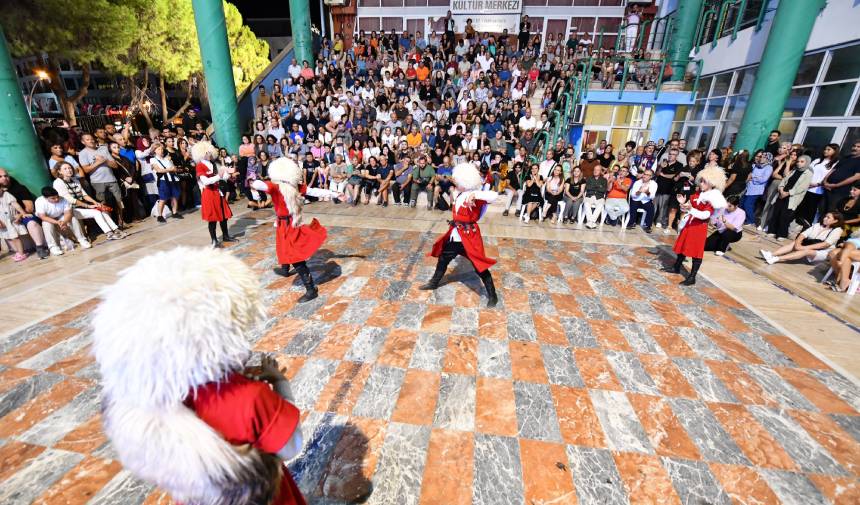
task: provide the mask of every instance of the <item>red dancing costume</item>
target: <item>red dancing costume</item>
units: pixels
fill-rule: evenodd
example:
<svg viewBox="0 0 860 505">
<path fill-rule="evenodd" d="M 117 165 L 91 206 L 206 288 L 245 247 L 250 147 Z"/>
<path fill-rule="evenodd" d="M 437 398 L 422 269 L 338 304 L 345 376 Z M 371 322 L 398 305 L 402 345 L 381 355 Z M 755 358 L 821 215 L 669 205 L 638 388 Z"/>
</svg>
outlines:
<svg viewBox="0 0 860 505">
<path fill-rule="evenodd" d="M 226 199 L 220 190 L 219 183 L 228 177 L 228 173 L 220 174 L 212 161 L 218 157 L 218 150 L 209 141 L 199 141 L 191 147 L 192 157 L 196 163 L 195 171 L 201 194 L 201 218 L 208 223 L 208 228 L 213 249 L 221 247 L 221 243 L 216 238 L 216 224 L 220 224 L 222 235 L 222 242 L 231 242 L 236 240 L 229 235 L 227 221 L 233 215 Z"/>
<path fill-rule="evenodd" d="M 266 181 L 266 192 L 270 195 L 277 218 L 276 239 L 276 251 L 279 264 L 284 265 L 291 265 L 308 260 L 320 247 L 327 237 L 327 230 L 314 218 L 309 225 L 294 226 L 293 221 L 283 197 L 276 184 Z M 304 185 L 300 189 L 300 194 L 304 195 L 307 191 Z"/>
</svg>

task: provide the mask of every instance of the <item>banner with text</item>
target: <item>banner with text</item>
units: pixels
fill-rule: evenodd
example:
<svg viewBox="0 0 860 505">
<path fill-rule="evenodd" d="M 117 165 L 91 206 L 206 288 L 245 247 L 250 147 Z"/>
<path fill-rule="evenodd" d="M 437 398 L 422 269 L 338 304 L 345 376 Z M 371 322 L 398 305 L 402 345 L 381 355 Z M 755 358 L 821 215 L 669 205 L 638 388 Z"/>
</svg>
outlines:
<svg viewBox="0 0 860 505">
<path fill-rule="evenodd" d="M 472 19 L 472 24 L 477 32 L 501 33 L 506 28 L 511 35 L 517 33 L 522 9 L 522 0 L 451 0 L 450 8 L 455 19 L 458 32 L 464 33 L 467 19 Z"/>
</svg>

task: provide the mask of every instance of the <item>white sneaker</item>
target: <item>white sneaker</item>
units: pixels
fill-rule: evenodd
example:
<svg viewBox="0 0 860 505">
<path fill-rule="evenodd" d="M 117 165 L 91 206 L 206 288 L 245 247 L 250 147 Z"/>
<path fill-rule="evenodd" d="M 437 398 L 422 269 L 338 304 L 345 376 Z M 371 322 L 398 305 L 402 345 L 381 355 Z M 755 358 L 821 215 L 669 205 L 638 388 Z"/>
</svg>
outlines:
<svg viewBox="0 0 860 505">
<path fill-rule="evenodd" d="M 671 230 L 670 226 L 663 230 L 665 231 L 663 233 L 666 235 L 670 234 Z M 659 225 L 658 226 L 659 228 Z"/>
<path fill-rule="evenodd" d="M 662 228 L 662 224 L 658 222 L 659 223 L 656 223 L 655 227 L 658 228 Z"/>
<path fill-rule="evenodd" d="M 779 261 L 778 257 L 777 257 L 770 253 L 768 253 L 768 258 L 767 256 L 766 260 L 769 265 L 773 265 Z"/>
<path fill-rule="evenodd" d="M 759 251 L 759 253 L 761 258 L 767 260 L 768 256 L 770 255 L 769 251 L 763 249 Z"/>
<path fill-rule="evenodd" d="M 62 249 L 58 246 L 54 246 L 50 247 L 50 252 L 51 256 L 60 256 L 64 254 Z"/>
<path fill-rule="evenodd" d="M 715 251 L 715 255 L 720 257 L 723 256 L 724 256 L 725 252 L 721 251 Z"/>
<path fill-rule="evenodd" d="M 81 248 L 85 249 L 89 249 L 92 248 L 92 244 L 88 241 L 86 240 L 82 240 L 84 241 L 80 241 L 80 244 Z"/>
<path fill-rule="evenodd" d="M 756 226 L 756 230 L 761 232 L 762 230 L 763 232 L 763 228 L 762 226 L 758 226 L 757 228 Z"/>
</svg>

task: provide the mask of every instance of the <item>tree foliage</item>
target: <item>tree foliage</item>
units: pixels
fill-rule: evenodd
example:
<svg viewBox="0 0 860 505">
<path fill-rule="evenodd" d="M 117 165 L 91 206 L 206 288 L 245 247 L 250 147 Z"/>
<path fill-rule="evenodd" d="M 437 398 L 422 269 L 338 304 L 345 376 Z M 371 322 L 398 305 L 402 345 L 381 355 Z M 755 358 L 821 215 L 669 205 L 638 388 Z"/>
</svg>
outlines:
<svg viewBox="0 0 860 505">
<path fill-rule="evenodd" d="M 235 84 L 238 96 L 269 64 L 269 47 L 266 41 L 258 39 L 248 26 L 244 25 L 241 15 L 235 5 L 225 1 L 224 6 L 227 30 L 227 36 L 231 54 Z"/>
</svg>

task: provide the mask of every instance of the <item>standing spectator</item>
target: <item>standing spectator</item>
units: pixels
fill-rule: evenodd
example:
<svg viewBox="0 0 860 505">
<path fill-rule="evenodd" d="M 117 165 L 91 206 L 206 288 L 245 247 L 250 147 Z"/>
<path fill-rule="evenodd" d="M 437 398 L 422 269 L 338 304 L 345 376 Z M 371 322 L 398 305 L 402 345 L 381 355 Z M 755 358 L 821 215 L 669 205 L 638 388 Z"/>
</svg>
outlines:
<svg viewBox="0 0 860 505">
<path fill-rule="evenodd" d="M 725 197 L 734 196 L 740 197 L 743 193 L 746 187 L 749 176 L 751 172 L 751 167 L 749 161 L 749 152 L 744 149 L 735 155 L 734 159 L 726 171 L 727 179 L 727 185 L 724 191 Z"/>
<path fill-rule="evenodd" d="M 746 188 L 742 202 L 745 215 L 745 224 L 755 225 L 755 212 L 757 203 L 761 199 L 773 171 L 771 164 L 773 157 L 770 152 L 764 151 L 760 151 L 755 155 L 751 172 L 747 179 Z"/>
<path fill-rule="evenodd" d="M 640 21 L 640 8 L 638 4 L 633 4 L 629 6 L 629 11 L 626 18 L 625 37 L 625 52 L 632 53 L 636 45 L 637 38 Z"/>
<path fill-rule="evenodd" d="M 822 211 L 824 191 L 824 187 L 822 183 L 834 168 L 838 161 L 839 144 L 828 144 L 824 149 L 821 157 L 815 159 L 812 163 L 810 168 L 812 172 L 812 179 L 808 190 L 796 213 L 796 221 L 805 228 L 811 226 L 819 212 Z"/>
<path fill-rule="evenodd" d="M 723 256 L 731 244 L 739 241 L 742 237 L 743 225 L 746 218 L 746 214 L 744 210 L 738 207 L 738 198 L 733 196 L 726 199 L 727 205 L 725 209 L 715 212 L 711 219 L 711 224 L 715 227 L 715 231 L 707 238 L 705 245 L 705 251 L 714 251 L 716 256 Z"/>
<path fill-rule="evenodd" d="M 764 195 L 764 203 L 760 217 L 759 225 L 757 229 L 761 231 L 768 226 L 772 212 L 773 205 L 776 201 L 779 186 L 797 160 L 798 152 L 794 150 L 789 142 L 784 142 L 780 146 L 778 155 L 774 159 L 771 180 Z"/>
<path fill-rule="evenodd" d="M 52 177 L 56 177 L 57 176 L 55 168 L 58 163 L 65 161 L 71 164 L 79 172 L 78 175 L 83 175 L 80 172 L 80 166 L 77 160 L 72 155 L 65 152 L 62 144 L 57 143 L 50 146 L 51 155 L 48 160 L 48 164 Z"/>
<path fill-rule="evenodd" d="M 828 209 L 833 209 L 839 201 L 847 196 L 853 184 L 860 179 L 860 139 L 856 139 L 852 145 L 850 155 L 839 161 L 831 172 L 824 178 L 823 185 L 826 191 L 827 205 Z"/>
<path fill-rule="evenodd" d="M 122 194 L 118 183 L 113 171 L 118 166 L 112 157 L 106 144 L 97 147 L 95 137 L 91 134 L 85 133 L 81 139 L 85 147 L 79 154 L 79 160 L 82 170 L 88 176 L 97 200 L 118 211 L 118 222 L 122 227 Z M 110 199 L 105 198 L 110 195 Z"/>
<path fill-rule="evenodd" d="M 180 185 L 176 167 L 168 155 L 163 144 L 155 144 L 153 147 L 153 156 L 151 161 L 151 165 L 156 175 L 157 179 L 159 197 L 157 203 L 156 216 L 159 223 L 167 222 L 163 216 L 165 202 L 170 201 L 171 207 L 172 217 L 176 219 L 184 219 L 179 213 L 178 202 L 181 195 Z"/>
<path fill-rule="evenodd" d="M 653 204 L 655 215 L 656 213 L 656 224 L 657 228 L 668 227 L 669 201 L 674 196 L 675 185 L 684 169 L 684 165 L 677 160 L 679 152 L 677 148 L 670 148 L 667 153 L 665 165 L 661 165 L 657 172 L 657 179 L 656 183 L 657 189 Z"/>
<path fill-rule="evenodd" d="M 764 147 L 764 151 L 770 153 L 774 158 L 779 153 L 781 132 L 778 130 L 772 130 L 769 135 L 766 146 Z"/>
<path fill-rule="evenodd" d="M 644 171 L 641 178 L 635 182 L 630 191 L 630 220 L 627 228 L 630 229 L 634 228 L 639 220 L 638 213 L 640 209 L 644 211 L 644 217 L 643 230 L 647 233 L 651 233 L 651 227 L 655 210 L 653 201 L 658 191 L 658 184 L 652 180 L 653 173 L 650 169 Z"/>
<path fill-rule="evenodd" d="M 779 185 L 777 196 L 768 230 L 770 236 L 774 236 L 779 240 L 787 238 L 790 224 L 794 220 L 794 215 L 808 188 L 813 175 L 809 168 L 811 161 L 810 156 L 804 155 L 798 157 L 793 169 Z"/>
</svg>

